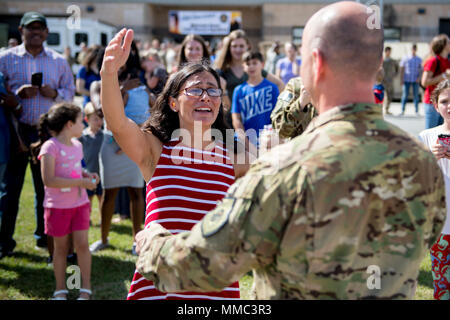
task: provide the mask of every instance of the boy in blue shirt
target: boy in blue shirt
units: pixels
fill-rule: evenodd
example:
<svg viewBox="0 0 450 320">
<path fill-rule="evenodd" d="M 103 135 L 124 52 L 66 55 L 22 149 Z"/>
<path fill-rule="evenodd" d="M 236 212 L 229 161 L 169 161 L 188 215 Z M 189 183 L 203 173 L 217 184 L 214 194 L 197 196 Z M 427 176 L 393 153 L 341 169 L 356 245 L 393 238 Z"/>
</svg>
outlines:
<svg viewBox="0 0 450 320">
<path fill-rule="evenodd" d="M 244 70 L 248 75 L 248 81 L 235 88 L 233 95 L 231 112 L 232 116 L 232 123 L 234 128 L 238 133 L 238 137 L 242 138 L 242 131 L 245 131 L 246 140 L 248 139 L 253 145 L 258 146 L 258 141 L 261 129 L 262 131 L 265 125 L 271 124 L 270 115 L 276 104 L 279 93 L 277 85 L 262 77 L 261 72 L 264 66 L 264 60 L 262 54 L 258 52 L 246 52 L 243 57 L 244 63 Z"/>
</svg>

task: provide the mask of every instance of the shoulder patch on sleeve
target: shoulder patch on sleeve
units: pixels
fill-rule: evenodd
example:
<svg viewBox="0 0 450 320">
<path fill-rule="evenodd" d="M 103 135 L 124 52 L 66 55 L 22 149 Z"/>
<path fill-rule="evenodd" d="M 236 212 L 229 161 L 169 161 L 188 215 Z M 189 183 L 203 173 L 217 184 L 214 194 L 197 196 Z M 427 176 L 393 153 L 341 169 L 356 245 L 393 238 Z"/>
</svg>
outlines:
<svg viewBox="0 0 450 320">
<path fill-rule="evenodd" d="M 202 235 L 206 238 L 211 236 L 215 234 L 219 231 L 228 223 L 229 215 L 233 208 L 235 203 L 235 199 L 233 199 L 231 206 L 221 205 L 221 209 L 217 210 L 217 209 L 212 212 L 208 213 L 202 220 L 201 225 L 201 229 Z"/>
<path fill-rule="evenodd" d="M 286 90 L 284 91 L 279 95 L 278 99 L 283 101 L 290 102 L 293 98 L 294 96 L 292 92 Z"/>
</svg>

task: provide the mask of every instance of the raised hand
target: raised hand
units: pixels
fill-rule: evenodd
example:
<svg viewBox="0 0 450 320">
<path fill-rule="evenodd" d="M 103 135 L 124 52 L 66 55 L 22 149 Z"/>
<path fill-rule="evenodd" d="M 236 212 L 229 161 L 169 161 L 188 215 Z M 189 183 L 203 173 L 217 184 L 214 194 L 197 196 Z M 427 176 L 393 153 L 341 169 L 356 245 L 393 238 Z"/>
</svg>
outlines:
<svg viewBox="0 0 450 320">
<path fill-rule="evenodd" d="M 309 103 L 311 102 L 311 98 L 309 94 L 304 87 L 302 87 L 300 97 L 300 106 L 303 108 Z"/>
<path fill-rule="evenodd" d="M 134 33 L 132 29 L 126 30 L 128 29 L 124 28 L 118 33 L 115 36 L 106 47 L 102 66 L 101 71 L 101 75 L 114 75 L 118 73 L 119 68 L 125 64 L 127 60 L 129 55 Z"/>
</svg>

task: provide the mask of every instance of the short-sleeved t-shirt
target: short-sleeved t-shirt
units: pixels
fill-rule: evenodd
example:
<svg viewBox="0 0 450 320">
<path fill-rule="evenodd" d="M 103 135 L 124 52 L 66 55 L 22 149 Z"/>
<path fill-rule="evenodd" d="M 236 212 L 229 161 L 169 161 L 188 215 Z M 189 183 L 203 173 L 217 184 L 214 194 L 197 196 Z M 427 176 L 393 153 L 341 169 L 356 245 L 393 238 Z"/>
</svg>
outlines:
<svg viewBox="0 0 450 320">
<path fill-rule="evenodd" d="M 219 75 L 220 76 L 226 80 L 226 88 L 229 99 L 232 101 L 233 93 L 236 87 L 244 83 L 248 80 L 248 74 L 244 72 L 242 76 L 243 77 L 238 78 L 233 72 L 231 69 L 227 69 L 223 71 L 219 69 L 215 71 L 217 71 Z M 267 77 L 268 73 L 267 71 L 263 69 L 261 73 L 261 75 L 265 78 Z"/>
<path fill-rule="evenodd" d="M 87 71 L 85 67 L 81 67 L 76 77 L 77 79 L 81 79 L 85 80 L 85 86 L 84 84 L 85 89 L 89 91 L 92 83 L 101 79 L 99 75 L 91 71 Z M 90 97 L 88 96 L 83 96 L 83 106 L 90 102 Z"/>
<path fill-rule="evenodd" d="M 84 160 L 86 165 L 86 169 L 90 172 L 95 173 L 99 173 L 99 155 L 101 147 L 103 142 L 104 137 L 102 129 L 100 130 L 93 136 L 88 128 L 85 128 L 82 135 L 79 139 L 83 146 L 83 150 Z"/>
<path fill-rule="evenodd" d="M 278 87 L 273 83 L 264 78 L 261 83 L 256 86 L 252 86 L 246 82 L 244 84 L 240 85 L 234 90 L 231 113 L 237 113 L 241 115 L 242 120 L 245 130 L 254 129 L 256 132 L 256 137 L 259 138 L 259 131 L 264 129 L 264 125 L 271 124 L 270 115 L 276 104 L 279 93 Z M 256 142 L 249 137 L 249 138 L 252 143 Z"/>
<path fill-rule="evenodd" d="M 450 61 L 447 59 L 440 56 L 435 56 L 430 58 L 425 62 L 424 67 L 424 72 L 426 71 L 431 72 L 433 78 L 441 74 L 446 70 L 450 68 Z M 424 97 L 423 102 L 429 104 L 433 103 L 430 101 L 431 94 L 434 90 L 436 86 L 437 85 L 432 85 L 427 87 L 424 93 Z M 437 59 L 439 59 L 439 69 L 440 70 L 436 71 L 437 63 Z"/>
<path fill-rule="evenodd" d="M 289 80 L 295 77 L 298 77 L 298 74 L 294 74 L 293 71 L 293 62 L 290 61 L 289 58 L 286 57 L 279 60 L 278 61 L 276 67 L 278 69 L 280 69 L 280 76 L 284 84 L 288 84 Z M 299 69 L 301 65 L 301 59 L 297 58 L 296 57 L 295 62 L 298 66 Z"/>
<path fill-rule="evenodd" d="M 72 179 L 78 179 L 82 177 L 82 167 L 81 162 L 83 158 L 83 150 L 81 142 L 76 139 L 72 139 L 72 147 L 59 142 L 56 138 L 51 138 L 42 145 L 38 158 L 40 161 L 43 155 L 51 155 L 55 160 L 55 170 L 54 175 L 57 177 Z M 44 207 L 49 208 L 56 208 L 60 209 L 75 208 L 89 202 L 86 190 L 83 188 L 76 187 L 64 188 L 53 188 L 45 186 L 45 190 Z"/>
</svg>

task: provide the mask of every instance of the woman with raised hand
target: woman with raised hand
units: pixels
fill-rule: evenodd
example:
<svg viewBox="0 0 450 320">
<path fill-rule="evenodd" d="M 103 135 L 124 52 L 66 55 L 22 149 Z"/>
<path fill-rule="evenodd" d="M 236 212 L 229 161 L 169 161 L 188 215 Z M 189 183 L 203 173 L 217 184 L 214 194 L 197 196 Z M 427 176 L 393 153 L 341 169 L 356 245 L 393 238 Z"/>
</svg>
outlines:
<svg viewBox="0 0 450 320">
<path fill-rule="evenodd" d="M 209 65 L 200 63 L 188 64 L 169 78 L 164 89 L 157 99 L 149 119 L 141 128 L 125 116 L 118 81 L 118 70 L 125 62 L 128 56 L 133 35 L 133 30 L 123 29 L 115 36 L 106 49 L 101 71 L 102 91 L 102 106 L 107 124 L 124 152 L 138 165 L 147 184 L 145 227 L 157 222 L 174 234 L 190 230 L 197 222 L 223 198 L 228 188 L 236 178 L 245 174 L 249 166 L 246 154 L 236 154 L 227 151 L 227 145 L 232 149 L 235 145 L 232 131 L 227 135 L 223 117 L 219 76 Z M 153 284 L 135 272 L 127 299 L 239 299 L 239 285 L 237 281 L 220 292 L 202 293 L 198 292 L 164 293 L 156 290 Z M 239 150 L 244 150 L 244 146 L 239 146 Z"/>
<path fill-rule="evenodd" d="M 99 168 L 103 191 L 100 209 L 101 217 L 101 238 L 90 245 L 90 249 L 92 253 L 109 248 L 108 238 L 111 226 L 112 218 L 115 211 L 115 201 L 121 189 L 125 191 L 125 198 L 128 194 L 128 199 L 119 198 L 119 208 L 123 204 L 129 207 L 130 216 L 132 223 L 132 230 L 133 238 L 142 228 L 143 216 L 145 209 L 145 203 L 143 190 L 144 186 L 144 180 L 141 172 L 137 165 L 128 155 L 123 153 L 115 138 L 115 134 L 110 129 L 107 122 L 104 132 L 104 137 L 99 156 Z M 154 96 L 140 79 L 141 68 L 138 49 L 132 41 L 130 52 L 126 61 L 117 72 L 120 89 L 120 98 L 123 103 L 124 114 L 129 119 L 140 126 L 149 118 L 151 105 Z M 136 256 L 135 243 L 131 247 L 131 253 Z"/>
</svg>

